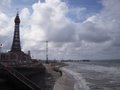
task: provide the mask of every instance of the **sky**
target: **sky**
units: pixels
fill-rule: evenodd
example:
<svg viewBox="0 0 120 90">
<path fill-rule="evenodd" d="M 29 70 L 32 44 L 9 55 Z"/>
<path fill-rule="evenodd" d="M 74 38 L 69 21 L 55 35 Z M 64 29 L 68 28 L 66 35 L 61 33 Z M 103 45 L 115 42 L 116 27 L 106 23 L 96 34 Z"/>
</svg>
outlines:
<svg viewBox="0 0 120 90">
<path fill-rule="evenodd" d="M 120 35 L 120 14 L 119 10 L 120 6 L 120 0 L 1 0 L 0 7 L 0 43 L 3 44 L 2 51 L 5 52 L 9 51 L 11 48 L 13 38 L 14 26 L 14 19 L 16 15 L 17 9 L 19 10 L 19 15 L 21 20 L 20 27 L 20 34 L 22 50 L 27 53 L 28 50 L 30 50 L 33 58 L 44 59 L 45 59 L 46 53 L 45 41 L 47 40 L 49 41 L 48 46 L 48 51 L 49 59 L 75 59 L 73 60 L 90 59 L 98 60 L 107 59 L 120 59 L 120 39 L 119 41 Z"/>
</svg>

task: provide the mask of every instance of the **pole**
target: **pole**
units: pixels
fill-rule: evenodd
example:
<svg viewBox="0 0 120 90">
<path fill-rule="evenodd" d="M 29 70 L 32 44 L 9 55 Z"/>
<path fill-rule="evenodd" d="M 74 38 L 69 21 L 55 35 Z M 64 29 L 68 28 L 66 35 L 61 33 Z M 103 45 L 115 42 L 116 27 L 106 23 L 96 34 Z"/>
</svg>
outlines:
<svg viewBox="0 0 120 90">
<path fill-rule="evenodd" d="M 0 44 L 0 60 L 1 60 L 2 48 L 2 44 Z"/>
<path fill-rule="evenodd" d="M 48 60 L 48 41 L 46 39 L 46 63 L 48 64 L 49 63 Z"/>
</svg>

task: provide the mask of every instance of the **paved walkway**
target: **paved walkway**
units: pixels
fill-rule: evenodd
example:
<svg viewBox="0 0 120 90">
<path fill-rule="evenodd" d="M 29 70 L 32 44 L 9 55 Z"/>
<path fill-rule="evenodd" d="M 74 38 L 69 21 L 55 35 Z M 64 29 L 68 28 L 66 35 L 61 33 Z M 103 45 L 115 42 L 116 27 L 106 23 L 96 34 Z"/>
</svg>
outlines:
<svg viewBox="0 0 120 90">
<path fill-rule="evenodd" d="M 73 77 L 64 72 L 63 73 L 63 74 L 61 78 L 59 78 L 55 85 L 53 90 L 74 90 L 74 81 Z"/>
</svg>

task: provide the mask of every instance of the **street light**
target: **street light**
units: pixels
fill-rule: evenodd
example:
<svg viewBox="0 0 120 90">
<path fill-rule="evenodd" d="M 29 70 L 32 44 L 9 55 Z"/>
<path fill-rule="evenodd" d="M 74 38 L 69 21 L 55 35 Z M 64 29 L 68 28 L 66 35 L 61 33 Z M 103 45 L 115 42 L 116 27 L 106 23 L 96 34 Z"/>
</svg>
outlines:
<svg viewBox="0 0 120 90">
<path fill-rule="evenodd" d="M 0 60 L 1 60 L 2 48 L 2 44 L 0 44 Z"/>
<path fill-rule="evenodd" d="M 48 64 L 49 63 L 48 60 L 48 41 L 46 39 L 46 63 Z"/>
<path fill-rule="evenodd" d="M 46 61 L 44 61 L 48 64 L 49 63 L 48 58 L 48 41 L 46 40 L 47 41 L 42 41 L 40 42 L 45 42 L 46 44 Z"/>
</svg>

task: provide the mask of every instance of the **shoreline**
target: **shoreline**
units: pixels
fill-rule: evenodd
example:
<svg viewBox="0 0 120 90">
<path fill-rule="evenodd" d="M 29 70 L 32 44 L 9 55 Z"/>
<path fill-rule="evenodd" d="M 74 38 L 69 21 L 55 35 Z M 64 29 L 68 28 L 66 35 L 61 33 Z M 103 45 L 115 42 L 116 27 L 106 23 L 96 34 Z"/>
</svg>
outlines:
<svg viewBox="0 0 120 90">
<path fill-rule="evenodd" d="M 66 66 L 66 64 L 62 64 L 62 65 L 57 63 L 55 64 L 44 64 L 44 65 L 46 68 L 47 72 L 51 74 L 53 78 L 54 81 L 53 88 L 52 90 L 76 90 L 74 88 L 75 80 L 73 76 L 63 70 L 62 71 L 62 67 Z"/>
<path fill-rule="evenodd" d="M 72 75 L 68 74 L 68 73 L 61 70 L 60 71 L 62 72 L 62 76 L 56 81 L 54 86 L 53 89 L 54 90 L 75 90 L 74 87 L 75 82 L 74 84 L 75 81 Z"/>
</svg>

